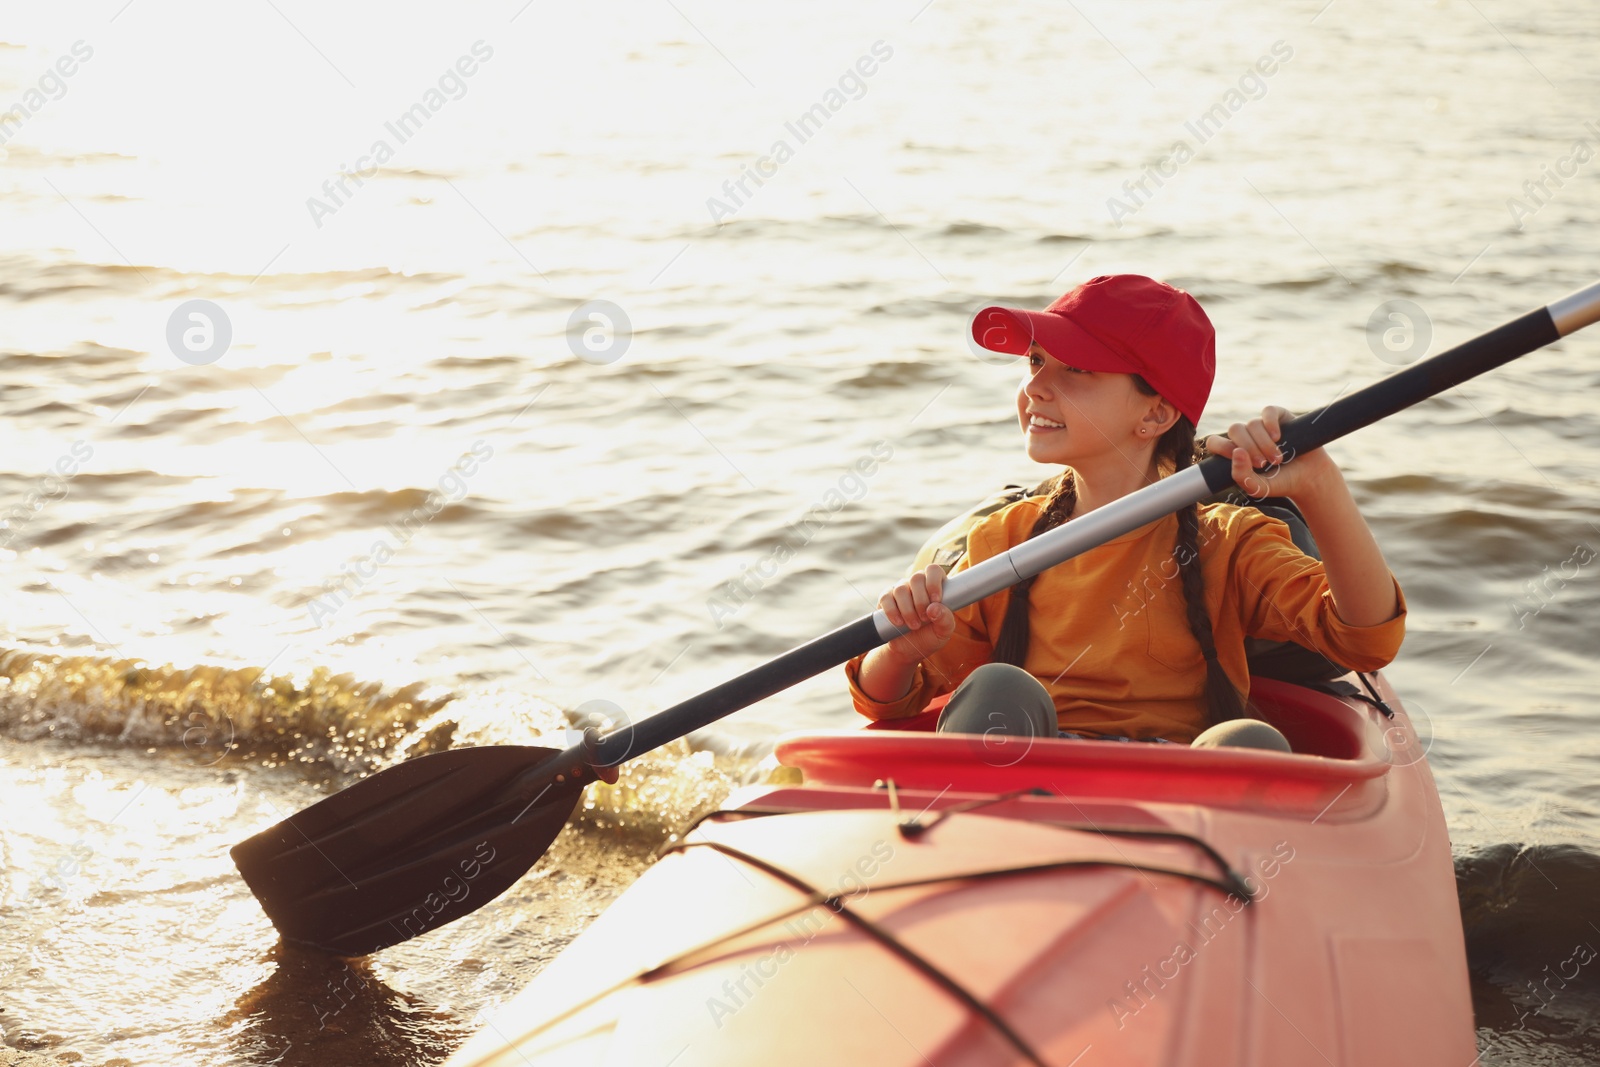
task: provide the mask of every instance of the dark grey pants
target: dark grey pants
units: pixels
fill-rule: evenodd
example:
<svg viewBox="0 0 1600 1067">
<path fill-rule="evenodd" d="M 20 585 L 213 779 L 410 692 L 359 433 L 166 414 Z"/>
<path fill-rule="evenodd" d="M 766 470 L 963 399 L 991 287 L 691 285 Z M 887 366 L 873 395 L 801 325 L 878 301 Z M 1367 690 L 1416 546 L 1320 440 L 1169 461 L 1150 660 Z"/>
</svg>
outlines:
<svg viewBox="0 0 1600 1067">
<path fill-rule="evenodd" d="M 980 734 L 998 733 L 1017 736 L 1055 738 L 1061 736 L 1053 700 L 1043 684 L 1026 671 L 1011 664 L 989 663 L 976 668 L 957 688 L 940 714 L 936 729 L 941 732 Z M 1249 747 L 1291 752 L 1287 739 L 1274 727 L 1257 719 L 1237 719 L 1210 727 L 1196 738 L 1190 747 Z"/>
<path fill-rule="evenodd" d="M 937 725 L 939 732 L 983 734 L 994 732 L 1018 736 L 1055 738 L 1060 732 L 1053 700 L 1043 684 L 1025 670 L 1006 663 L 989 663 L 976 668 L 957 688 L 941 712 Z"/>
</svg>

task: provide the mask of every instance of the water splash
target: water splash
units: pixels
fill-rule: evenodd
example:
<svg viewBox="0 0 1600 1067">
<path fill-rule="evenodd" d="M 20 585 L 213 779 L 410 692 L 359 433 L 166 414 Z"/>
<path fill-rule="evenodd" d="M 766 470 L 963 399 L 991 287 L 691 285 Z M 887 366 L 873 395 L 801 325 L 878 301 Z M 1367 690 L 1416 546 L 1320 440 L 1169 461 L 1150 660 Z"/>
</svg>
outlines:
<svg viewBox="0 0 1600 1067">
<path fill-rule="evenodd" d="M 0 650 L 0 730 L 22 741 L 48 737 L 180 749 L 199 762 L 218 762 L 231 755 L 252 758 L 266 765 L 323 764 L 344 775 L 374 769 L 408 746 L 411 754 L 448 746 L 449 730 L 418 738 L 415 731 L 454 698 L 449 692 L 421 683 L 390 689 L 318 668 L 299 678 L 286 674 L 271 677 L 261 668 L 200 665 L 185 668 L 97 656 L 43 654 L 25 650 Z"/>
</svg>

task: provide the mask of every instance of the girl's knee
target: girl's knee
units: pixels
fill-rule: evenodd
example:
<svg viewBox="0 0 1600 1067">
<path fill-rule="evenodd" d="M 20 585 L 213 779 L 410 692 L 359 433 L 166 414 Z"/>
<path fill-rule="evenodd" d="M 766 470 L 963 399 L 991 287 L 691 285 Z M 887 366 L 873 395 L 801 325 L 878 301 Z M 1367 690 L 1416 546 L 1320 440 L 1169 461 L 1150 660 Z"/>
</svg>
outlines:
<svg viewBox="0 0 1600 1067">
<path fill-rule="evenodd" d="M 1054 702 L 1047 688 L 1036 678 L 1023 669 L 1010 664 L 996 662 L 979 666 L 959 685 L 941 715 L 936 728 L 942 732 L 981 733 L 998 732 L 1002 733 L 1052 737 L 1058 735 Z"/>
<path fill-rule="evenodd" d="M 1024 669 L 1008 663 L 998 662 L 989 662 L 981 665 L 973 670 L 962 684 L 967 685 L 977 678 L 980 684 L 1008 684 L 1026 687 L 1029 683 L 1044 688 L 1038 679 Z"/>
<path fill-rule="evenodd" d="M 1292 749 L 1284 735 L 1270 724 L 1254 719 L 1236 719 L 1217 724 L 1204 731 L 1192 742 L 1191 747 L 1202 748 L 1237 747 L 1262 749 L 1290 753 Z"/>
</svg>

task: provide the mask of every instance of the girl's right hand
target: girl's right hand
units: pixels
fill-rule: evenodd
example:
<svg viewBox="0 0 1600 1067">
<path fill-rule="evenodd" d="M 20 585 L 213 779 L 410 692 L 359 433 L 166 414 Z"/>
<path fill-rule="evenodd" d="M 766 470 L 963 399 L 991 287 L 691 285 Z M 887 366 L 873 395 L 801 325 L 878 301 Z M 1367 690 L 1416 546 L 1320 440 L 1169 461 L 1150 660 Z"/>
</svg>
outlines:
<svg viewBox="0 0 1600 1067">
<path fill-rule="evenodd" d="M 880 597 L 878 606 L 894 626 L 910 626 L 910 631 L 890 641 L 887 646 L 890 653 L 905 664 L 916 664 L 945 647 L 955 631 L 955 616 L 941 600 L 945 573 L 937 564 L 930 564 L 924 571 L 915 573 L 906 581 L 891 588 Z"/>
</svg>

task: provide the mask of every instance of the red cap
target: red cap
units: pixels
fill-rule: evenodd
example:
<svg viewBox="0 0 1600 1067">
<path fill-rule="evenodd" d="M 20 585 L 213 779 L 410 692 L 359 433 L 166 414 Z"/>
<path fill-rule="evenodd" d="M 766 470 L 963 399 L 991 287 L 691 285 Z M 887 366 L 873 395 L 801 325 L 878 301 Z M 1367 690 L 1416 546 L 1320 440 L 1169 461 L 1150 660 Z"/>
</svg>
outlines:
<svg viewBox="0 0 1600 1067">
<path fill-rule="evenodd" d="M 1026 355 L 1034 339 L 1057 361 L 1087 370 L 1138 374 L 1184 415 L 1197 425 L 1209 395 L 1215 372 L 1215 330 L 1199 303 L 1188 293 L 1147 277 L 1127 274 L 1094 277 L 1062 296 L 1042 312 L 988 306 L 972 318 L 972 339 L 987 350 L 1019 356 Z"/>
</svg>

